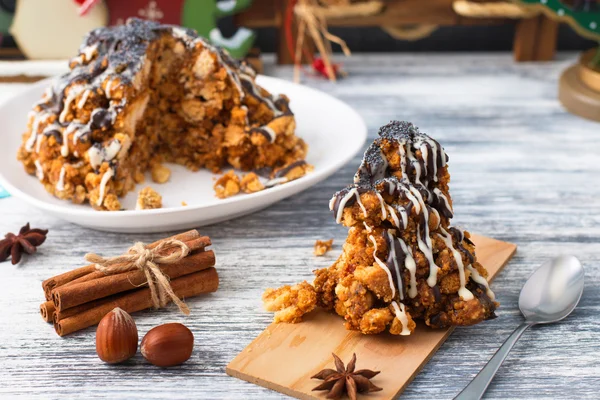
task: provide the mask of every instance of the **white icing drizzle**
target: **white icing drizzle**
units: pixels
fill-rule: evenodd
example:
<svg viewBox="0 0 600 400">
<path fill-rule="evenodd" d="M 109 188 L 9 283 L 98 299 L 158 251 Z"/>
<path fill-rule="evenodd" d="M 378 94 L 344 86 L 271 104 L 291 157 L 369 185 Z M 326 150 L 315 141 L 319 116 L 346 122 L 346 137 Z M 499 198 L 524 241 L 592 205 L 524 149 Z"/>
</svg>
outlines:
<svg viewBox="0 0 600 400">
<path fill-rule="evenodd" d="M 419 141 L 419 145 L 418 148 L 421 152 L 421 156 L 423 160 L 424 164 L 423 163 L 424 169 L 424 174 L 427 175 L 428 169 L 428 149 L 427 144 L 426 146 L 427 141 Z M 432 155 L 435 157 L 435 154 Z M 417 145 L 417 143 L 414 144 Z M 435 161 L 434 164 L 435 166 Z"/>
<path fill-rule="evenodd" d="M 89 162 L 93 169 L 98 169 L 98 168 L 101 164 L 103 162 L 102 153 L 102 149 L 100 149 L 94 146 L 90 147 L 87 153 L 88 153 Z"/>
<path fill-rule="evenodd" d="M 275 131 L 273 129 L 266 125 L 263 126 L 258 129 L 260 129 L 264 131 L 269 135 L 270 139 L 269 139 L 272 144 L 275 141 L 276 135 Z"/>
<path fill-rule="evenodd" d="M 394 208 L 388 205 L 387 204 L 387 208 L 395 226 L 399 229 L 400 229 L 400 222 L 398 217 L 395 211 L 394 212 Z"/>
<path fill-rule="evenodd" d="M 404 188 L 406 196 L 413 205 L 415 209 L 416 214 L 419 214 L 421 211 L 421 206 L 422 200 L 420 203 L 417 199 L 413 194 L 412 192 L 413 188 L 417 193 L 420 199 L 422 199 L 420 194 L 417 189 L 411 186 L 410 191 L 405 188 Z"/>
<path fill-rule="evenodd" d="M 265 187 L 270 187 L 288 182 L 289 179 L 285 177 L 279 177 L 281 178 L 276 178 L 269 180 L 266 182 L 264 184 Z"/>
<path fill-rule="evenodd" d="M 414 168 L 415 172 L 415 180 L 416 182 L 421 184 L 424 186 L 422 182 L 421 181 L 421 166 L 420 164 L 414 155 L 410 147 L 410 145 L 406 145 L 406 154 L 408 158 L 408 160 Z"/>
<path fill-rule="evenodd" d="M 422 240 L 420 223 L 417 227 L 417 243 L 419 248 L 423 253 L 427 259 L 430 267 L 430 274 L 427 280 L 428 285 L 433 288 L 437 283 L 437 273 L 439 269 L 434 260 L 431 239 L 429 235 L 429 213 L 420 193 L 417 189 L 411 186 L 410 190 L 415 196 L 419 203 L 424 217 L 425 241 Z"/>
<path fill-rule="evenodd" d="M 39 160 L 35 160 L 34 163 L 36 167 L 36 175 L 37 177 L 41 182 L 44 178 L 44 173 L 43 168 Z"/>
<path fill-rule="evenodd" d="M 28 152 L 32 152 L 33 149 L 36 142 L 39 125 L 41 122 L 46 120 L 50 115 L 44 112 L 39 113 L 34 115 L 34 119 L 32 125 L 31 134 L 26 143 L 25 147 Z"/>
<path fill-rule="evenodd" d="M 59 116 L 59 122 L 64 124 L 65 120 L 65 119 L 68 114 L 70 107 L 70 105 L 76 97 L 80 94 L 83 89 L 83 87 L 79 85 L 70 86 L 69 93 L 64 101 L 63 109 Z"/>
<path fill-rule="evenodd" d="M 395 313 L 396 316 L 401 323 L 402 325 L 402 330 L 400 334 L 401 335 L 405 336 L 410 335 L 410 331 L 408 328 L 408 317 L 407 317 L 404 304 L 393 301 L 392 303 Z"/>
<path fill-rule="evenodd" d="M 378 191 L 375 192 L 380 202 L 381 207 L 382 219 L 383 220 L 385 220 L 387 217 L 386 204 L 383 198 L 380 194 Z"/>
<path fill-rule="evenodd" d="M 376 252 L 377 254 L 377 244 L 375 239 L 373 235 L 369 235 L 369 239 L 373 244 L 374 247 L 373 256 L 376 262 L 386 273 L 388 277 L 388 281 L 390 288 L 392 292 L 392 298 L 395 297 L 396 289 L 395 291 L 395 286 L 393 281 L 393 277 L 390 270 L 389 269 L 383 261 L 377 257 Z"/>
<path fill-rule="evenodd" d="M 106 97 L 106 98 L 110 99 L 111 98 L 114 80 L 113 78 L 110 78 L 106 85 L 105 93 Z"/>
<path fill-rule="evenodd" d="M 458 295 L 464 300 L 467 301 L 473 299 L 474 297 L 471 291 L 466 288 L 466 284 L 465 267 L 463 263 L 461 254 L 454 248 L 453 244 L 452 237 L 444 228 L 440 227 L 441 233 L 438 233 L 438 235 L 444 242 L 446 246 L 451 252 L 453 256 L 458 268 L 459 274 L 460 287 L 458 291 Z"/>
<path fill-rule="evenodd" d="M 61 154 L 63 157 L 67 157 L 69 155 L 68 136 L 70 133 L 74 133 L 77 129 L 79 125 L 74 121 L 69 124 L 69 126 L 65 129 L 62 131 L 63 139 L 61 149 Z"/>
<path fill-rule="evenodd" d="M 453 210 L 447 198 L 442 191 L 438 188 L 434 188 L 434 190 L 433 191 L 435 195 L 443 200 L 447 209 L 453 212 Z"/>
<path fill-rule="evenodd" d="M 400 215 L 402 219 L 403 227 L 403 229 L 406 229 L 408 224 L 408 217 L 406 209 L 403 207 L 401 207 L 397 209 L 400 213 Z"/>
<path fill-rule="evenodd" d="M 433 154 L 433 178 L 434 182 L 438 182 L 437 171 L 438 171 L 437 166 L 437 157 L 438 153 L 440 150 L 438 147 L 437 143 L 432 139 L 427 137 L 426 142 L 431 146 Z M 443 153 L 440 158 L 445 159 L 445 155 Z"/>
<path fill-rule="evenodd" d="M 356 197 L 356 200 L 362 210 L 364 217 L 369 216 L 361 200 L 357 188 L 352 188 L 342 199 L 341 198 L 336 217 L 336 223 L 340 224 L 343 215 L 343 211 L 345 207 L 347 202 L 354 196 Z M 335 202 L 335 195 L 330 201 L 330 210 L 333 210 Z"/>
<path fill-rule="evenodd" d="M 121 144 L 118 140 L 114 139 L 107 145 L 109 146 L 104 147 L 104 157 L 103 161 L 110 161 L 114 159 L 117 155 L 121 148 Z"/>
<path fill-rule="evenodd" d="M 416 297 L 418 293 L 416 276 L 416 272 L 417 266 L 412 254 L 412 250 L 406 244 L 402 238 L 397 238 L 400 244 L 402 249 L 406 256 L 405 261 L 405 268 L 409 271 L 410 275 L 410 280 L 408 290 L 408 294 L 410 298 Z"/>
<path fill-rule="evenodd" d="M 364 220 L 363 222 L 364 226 L 367 232 L 370 233 L 372 232 L 372 228 L 369 226 L 368 225 Z"/>
<path fill-rule="evenodd" d="M 408 177 L 406 173 L 406 153 L 404 147 L 406 145 L 406 141 L 404 140 L 400 140 L 399 143 L 399 151 L 401 159 L 401 170 L 403 178 L 407 178 L 408 180 Z"/>
<path fill-rule="evenodd" d="M 470 271 L 471 274 L 470 279 L 471 279 L 477 283 L 483 285 L 486 289 L 486 293 L 489 298 L 493 301 L 495 300 L 495 295 L 491 289 L 490 289 L 488 281 L 474 268 L 470 265 L 469 264 L 466 268 Z"/>
<path fill-rule="evenodd" d="M 390 253 L 390 257 L 393 261 L 394 269 L 396 273 L 399 296 L 400 300 L 404 300 L 403 282 L 402 279 L 400 267 L 398 263 L 398 256 L 396 253 L 396 248 L 394 244 L 395 237 L 388 232 L 386 232 L 390 245 L 388 250 Z"/>
<path fill-rule="evenodd" d="M 60 191 L 64 191 L 64 180 L 66 172 L 66 168 L 65 168 L 67 164 L 63 165 L 60 172 L 59 179 L 55 187 L 56 187 L 56 190 Z"/>
<path fill-rule="evenodd" d="M 98 47 L 98 43 L 94 43 L 93 45 L 87 46 L 79 52 L 83 55 L 84 55 L 86 60 L 89 61 L 90 61 L 93 55 L 94 51 L 96 51 L 97 47 Z"/>
<path fill-rule="evenodd" d="M 121 148 L 121 143 L 117 139 L 113 139 L 106 147 L 100 148 L 93 146 L 88 149 L 88 156 L 90 164 L 94 169 L 98 169 L 104 161 L 110 161 L 114 159 L 117 155 Z"/>
<path fill-rule="evenodd" d="M 82 109 L 85 105 L 90 94 L 91 94 L 91 90 L 90 89 L 86 89 L 83 93 L 82 97 L 80 99 L 77 104 L 77 108 L 80 109 Z"/>
<path fill-rule="evenodd" d="M 99 197 L 97 201 L 97 206 L 101 206 L 103 202 L 106 189 L 106 186 L 109 180 L 113 177 L 114 173 L 114 171 L 110 167 L 104 174 L 102 177 L 100 185 L 100 190 Z"/>
<path fill-rule="evenodd" d="M 441 219 L 439 213 L 435 208 L 431 207 L 430 209 L 432 213 L 436 216 L 436 220 L 437 224 L 436 225 L 433 229 L 435 230 L 436 229 L 440 226 Z"/>
<path fill-rule="evenodd" d="M 36 141 L 35 148 L 36 153 L 39 153 L 41 148 L 41 144 L 44 136 L 43 134 L 41 135 L 37 135 Z"/>
</svg>

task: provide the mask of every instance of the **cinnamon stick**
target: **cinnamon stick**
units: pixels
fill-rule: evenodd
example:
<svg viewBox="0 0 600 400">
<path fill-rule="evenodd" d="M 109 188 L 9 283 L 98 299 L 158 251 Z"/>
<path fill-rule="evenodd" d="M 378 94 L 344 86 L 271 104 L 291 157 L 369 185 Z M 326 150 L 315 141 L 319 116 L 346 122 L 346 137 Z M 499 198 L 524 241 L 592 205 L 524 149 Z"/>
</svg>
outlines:
<svg viewBox="0 0 600 400">
<path fill-rule="evenodd" d="M 105 276 L 96 270 L 94 265 L 88 265 L 64 273 L 48 279 L 42 282 L 42 286 L 46 299 L 47 300 L 51 300 L 51 293 L 54 288 L 59 287 L 74 281 L 80 282 L 100 278 L 98 277 Z M 171 237 L 159 240 L 148 245 L 148 248 L 153 248 L 157 246 L 162 242 L 166 240 L 174 239 L 182 241 L 190 246 L 189 242 L 198 249 L 210 245 L 210 239 L 207 237 L 200 237 L 198 230 L 192 230 L 175 235 Z M 95 275 L 88 276 L 88 275 L 93 274 Z"/>
<path fill-rule="evenodd" d="M 127 293 L 120 293 L 118 294 L 112 295 L 105 298 L 99 299 L 83 304 L 73 307 L 67 309 L 62 311 L 55 310 L 54 315 L 53 321 L 55 324 L 59 321 L 66 318 L 79 314 L 83 312 L 116 300 Z"/>
<path fill-rule="evenodd" d="M 207 236 L 203 236 L 201 237 L 195 238 L 188 241 L 182 240 L 190 249 L 191 252 L 195 251 L 204 250 L 204 248 L 211 245 L 211 239 Z M 107 276 L 104 272 L 93 270 L 95 271 L 87 275 L 81 277 L 70 282 L 63 286 L 86 282 L 92 281 Z M 170 254 L 178 250 L 174 248 L 165 253 Z M 150 248 L 154 248 L 157 242 L 147 246 Z"/>
<path fill-rule="evenodd" d="M 55 307 L 59 312 L 64 310 L 118 293 L 135 289 L 147 283 L 147 278 L 143 271 L 139 270 L 134 270 L 128 272 L 106 276 L 102 274 L 101 278 L 85 282 L 68 284 L 57 288 L 52 291 L 52 297 Z M 191 254 L 177 262 L 165 265 L 158 265 L 164 274 L 173 279 L 209 268 L 215 266 L 215 256 L 213 251 L 204 251 Z"/>
<path fill-rule="evenodd" d="M 84 276 L 96 270 L 94 265 L 88 265 L 64 273 L 48 279 L 42 282 L 42 286 L 47 301 L 51 299 L 51 291 L 55 288 L 63 285 L 76 279 Z"/>
<path fill-rule="evenodd" d="M 53 301 L 46 301 L 40 305 L 40 313 L 43 319 L 47 322 L 53 322 L 56 314 L 55 307 Z"/>
<path fill-rule="evenodd" d="M 80 313 L 60 320 L 54 324 L 55 330 L 59 336 L 64 336 L 69 334 L 96 324 L 109 312 L 116 307 L 119 307 L 127 312 L 131 313 L 150 308 L 153 306 L 149 288 L 145 288 L 122 294 L 118 296 L 113 300 Z M 183 298 L 216 291 L 218 287 L 219 281 L 218 275 L 215 268 L 210 268 L 205 270 L 180 277 L 171 281 L 171 286 L 178 297 Z"/>
</svg>

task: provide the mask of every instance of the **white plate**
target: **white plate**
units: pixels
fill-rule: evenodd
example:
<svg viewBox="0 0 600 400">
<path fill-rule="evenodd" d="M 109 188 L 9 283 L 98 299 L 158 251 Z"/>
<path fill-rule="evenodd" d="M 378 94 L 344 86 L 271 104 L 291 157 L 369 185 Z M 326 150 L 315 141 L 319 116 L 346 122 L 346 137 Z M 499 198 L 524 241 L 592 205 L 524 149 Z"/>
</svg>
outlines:
<svg viewBox="0 0 600 400">
<path fill-rule="evenodd" d="M 178 165 L 170 165 L 172 175 L 169 182 L 161 185 L 154 183 L 148 178 L 120 201 L 126 211 L 105 212 L 93 210 L 89 205 L 77 205 L 56 198 L 47 193 L 34 176 L 26 174 L 21 163 L 16 160 L 16 154 L 26 125 L 27 115 L 31 107 L 40 98 L 49 80 L 41 81 L 0 106 L 3 144 L 0 148 L 0 182 L 11 194 L 52 215 L 83 226 L 100 230 L 119 232 L 156 232 L 185 229 L 214 223 L 238 217 L 259 210 L 287 197 L 302 191 L 330 176 L 352 158 L 361 148 L 366 138 L 367 128 L 361 117 L 349 106 L 331 96 L 313 89 L 270 77 L 260 76 L 257 81 L 272 93 L 285 93 L 290 99 L 290 103 L 297 120 L 297 135 L 303 138 L 309 145 L 307 161 L 315 167 L 313 172 L 297 180 L 252 194 L 243 194 L 225 199 L 216 198 L 212 187 L 215 175 L 207 171 L 192 172 Z M 163 209 L 138 211 L 134 210 L 138 190 L 146 186 L 151 186 L 163 196 Z M 180 205 L 184 201 L 188 206 Z"/>
</svg>

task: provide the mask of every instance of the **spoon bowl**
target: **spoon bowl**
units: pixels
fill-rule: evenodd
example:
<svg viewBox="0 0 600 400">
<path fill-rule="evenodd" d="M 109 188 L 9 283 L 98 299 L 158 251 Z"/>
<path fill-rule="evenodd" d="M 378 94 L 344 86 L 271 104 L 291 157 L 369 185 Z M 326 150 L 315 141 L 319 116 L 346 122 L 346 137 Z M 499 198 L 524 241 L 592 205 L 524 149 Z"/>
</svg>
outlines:
<svg viewBox="0 0 600 400">
<path fill-rule="evenodd" d="M 550 323 L 562 320 L 572 312 L 580 300 L 584 286 L 584 270 L 578 259 L 573 256 L 560 256 L 546 262 L 531 275 L 521 290 L 519 301 L 519 308 L 527 321 L 538 324 Z"/>
<path fill-rule="evenodd" d="M 582 295 L 584 287 L 584 270 L 578 259 L 573 256 L 559 256 L 545 263 L 530 276 L 521 290 L 519 298 L 519 308 L 526 319 L 508 338 L 488 363 L 463 391 L 454 400 L 471 400 L 480 399 L 491 382 L 496 373 L 514 345 L 523 333 L 530 327 L 537 324 L 545 324 L 558 321 L 566 317 L 574 310 Z"/>
</svg>

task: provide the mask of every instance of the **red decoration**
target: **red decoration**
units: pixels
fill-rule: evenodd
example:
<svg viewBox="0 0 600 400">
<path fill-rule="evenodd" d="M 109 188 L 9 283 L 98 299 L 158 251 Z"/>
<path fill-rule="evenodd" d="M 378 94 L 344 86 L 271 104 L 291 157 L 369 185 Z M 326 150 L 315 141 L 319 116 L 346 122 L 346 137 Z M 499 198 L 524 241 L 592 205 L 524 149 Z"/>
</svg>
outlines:
<svg viewBox="0 0 600 400">
<path fill-rule="evenodd" d="M 161 23 L 180 25 L 181 21 L 182 11 L 185 0 L 129 0 L 125 1 L 121 0 L 105 0 L 109 10 L 109 25 L 116 25 L 123 24 L 129 17 L 136 17 L 144 19 L 157 21 Z"/>
<path fill-rule="evenodd" d="M 330 78 L 329 77 L 326 71 L 324 62 L 322 58 L 318 57 L 315 57 L 312 63 L 312 67 L 314 71 L 315 71 L 320 75 L 326 78 Z M 335 74 L 337 78 L 341 77 L 346 75 L 342 72 L 341 65 L 342 64 L 337 64 L 333 63 L 331 66 L 332 66 L 334 74 Z"/>
<path fill-rule="evenodd" d="M 99 0 L 74 0 L 79 6 L 78 15 L 83 16 L 87 14 L 87 13 Z"/>
</svg>

